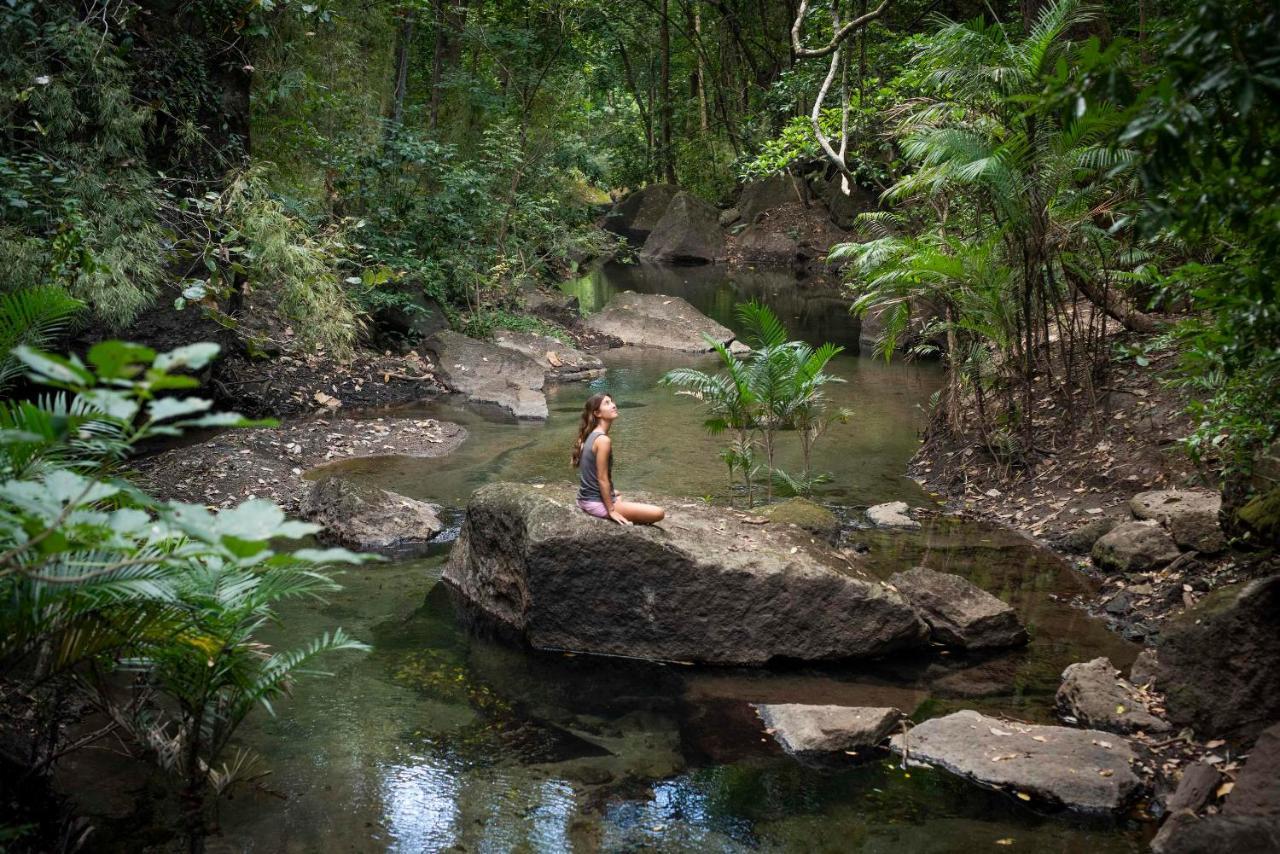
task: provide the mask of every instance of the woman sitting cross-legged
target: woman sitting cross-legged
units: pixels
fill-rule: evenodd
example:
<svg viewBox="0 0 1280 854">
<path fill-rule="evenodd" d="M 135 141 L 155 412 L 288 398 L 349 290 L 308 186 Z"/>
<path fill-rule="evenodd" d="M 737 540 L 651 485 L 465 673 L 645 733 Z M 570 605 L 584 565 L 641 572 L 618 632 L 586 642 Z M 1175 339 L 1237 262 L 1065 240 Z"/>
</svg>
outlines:
<svg viewBox="0 0 1280 854">
<path fill-rule="evenodd" d="M 617 405 L 608 394 L 596 394 L 586 401 L 572 455 L 573 464 L 578 467 L 580 478 L 577 505 L 587 514 L 601 518 L 607 518 L 624 525 L 657 523 L 665 517 L 664 509 L 651 504 L 621 501 L 612 483 L 612 442 L 608 434 L 613 421 L 619 416 Z"/>
</svg>

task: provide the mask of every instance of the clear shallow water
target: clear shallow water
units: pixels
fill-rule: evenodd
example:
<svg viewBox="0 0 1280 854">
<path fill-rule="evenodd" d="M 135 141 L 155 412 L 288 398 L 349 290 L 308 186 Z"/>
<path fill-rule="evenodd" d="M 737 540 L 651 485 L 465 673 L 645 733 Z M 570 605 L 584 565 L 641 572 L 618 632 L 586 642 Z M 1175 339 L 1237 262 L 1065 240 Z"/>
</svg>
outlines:
<svg viewBox="0 0 1280 854">
<path fill-rule="evenodd" d="M 882 576 L 918 564 L 965 575 L 1018 607 L 1034 638 L 1029 648 L 996 657 L 920 656 L 872 664 L 776 669 L 696 668 L 529 652 L 460 625 L 439 575 L 444 556 L 346 572 L 343 591 L 323 605 L 295 604 L 269 641 L 293 645 L 339 624 L 373 646 L 372 653 L 333 658 L 334 678 L 305 681 L 275 719 L 259 715 L 244 726 L 241 743 L 263 755 L 273 772 L 260 789 L 224 803 L 215 851 L 798 851 L 941 852 L 979 850 L 1098 852 L 1145 850 L 1142 826 L 1039 814 L 1022 803 L 925 769 L 904 771 L 886 757 L 829 768 L 808 767 L 781 755 L 748 706 L 751 701 L 894 705 L 920 719 L 964 707 L 1048 722 L 1061 668 L 1072 662 L 1106 654 L 1123 667 L 1134 649 L 1062 600 L 1087 591 L 1087 582 L 1058 560 L 1010 532 L 939 519 L 915 536 L 856 530 L 848 539 L 866 545 L 871 568 Z M 590 387 L 570 386 L 553 391 L 547 425 L 498 424 L 448 407 L 429 412 L 466 423 L 471 436 L 452 457 L 436 461 L 393 459 L 342 464 L 346 474 L 407 494 L 459 507 L 476 486 L 496 480 L 568 480 L 567 452 L 582 399 L 597 388 L 616 394 L 624 411 L 615 428 L 620 488 L 723 500 L 727 489 L 716 440 L 702 433 L 697 403 L 653 386 L 665 369 L 696 360 L 615 351 L 606 356 L 610 374 Z M 833 395 L 857 413 L 823 440 L 814 463 L 836 476 L 818 497 L 840 508 L 896 499 L 927 505 L 929 499 L 901 473 L 917 444 L 923 404 L 941 379 L 933 366 L 887 365 L 848 355 L 833 370 L 847 380 Z M 617 286 L 680 294 L 723 321 L 744 295 L 767 295 L 800 336 L 840 327 L 844 308 L 827 300 L 826 313 L 800 308 L 787 276 L 759 274 L 744 285 L 704 271 L 683 291 L 687 271 L 625 269 L 575 284 L 602 299 Z"/>
</svg>

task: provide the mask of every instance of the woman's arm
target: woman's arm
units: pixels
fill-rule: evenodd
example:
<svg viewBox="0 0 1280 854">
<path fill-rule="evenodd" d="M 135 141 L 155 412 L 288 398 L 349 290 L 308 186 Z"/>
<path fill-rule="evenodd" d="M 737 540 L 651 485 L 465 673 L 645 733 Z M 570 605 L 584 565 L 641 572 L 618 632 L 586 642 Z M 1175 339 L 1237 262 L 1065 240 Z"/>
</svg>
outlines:
<svg viewBox="0 0 1280 854">
<path fill-rule="evenodd" d="M 597 479 L 600 485 L 601 497 L 609 518 L 621 524 L 628 525 L 632 524 L 630 520 L 615 511 L 612 486 L 609 476 L 609 468 L 608 464 L 611 451 L 611 439 L 606 435 L 601 435 L 595 440 L 596 468 Z"/>
</svg>

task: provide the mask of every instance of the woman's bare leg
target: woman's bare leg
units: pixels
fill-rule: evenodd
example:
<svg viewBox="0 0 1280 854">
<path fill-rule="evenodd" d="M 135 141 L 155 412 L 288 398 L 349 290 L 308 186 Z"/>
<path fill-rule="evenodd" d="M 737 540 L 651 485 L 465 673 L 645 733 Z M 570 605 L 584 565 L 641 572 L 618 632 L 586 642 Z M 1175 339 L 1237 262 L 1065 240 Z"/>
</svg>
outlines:
<svg viewBox="0 0 1280 854">
<path fill-rule="evenodd" d="M 662 520 L 665 516 L 665 511 L 660 507 L 650 504 L 625 501 L 614 501 L 613 509 L 635 524 L 654 524 Z"/>
</svg>

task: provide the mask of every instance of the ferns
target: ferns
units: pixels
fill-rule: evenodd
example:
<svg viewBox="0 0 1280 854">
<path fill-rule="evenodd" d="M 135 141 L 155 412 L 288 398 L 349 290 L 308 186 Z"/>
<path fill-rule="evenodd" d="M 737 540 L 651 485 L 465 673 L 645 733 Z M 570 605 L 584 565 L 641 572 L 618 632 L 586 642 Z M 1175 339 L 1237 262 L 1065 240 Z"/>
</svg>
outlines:
<svg viewBox="0 0 1280 854">
<path fill-rule="evenodd" d="M 43 348 L 64 331 L 67 324 L 85 304 L 67 295 L 61 288 L 51 286 L 35 287 L 0 294 L 0 392 L 4 392 L 22 369 L 20 363 L 12 354 L 12 350 L 20 345 L 36 348 Z"/>
</svg>

